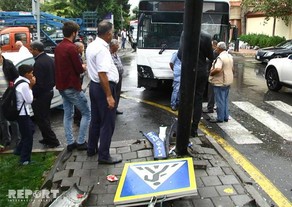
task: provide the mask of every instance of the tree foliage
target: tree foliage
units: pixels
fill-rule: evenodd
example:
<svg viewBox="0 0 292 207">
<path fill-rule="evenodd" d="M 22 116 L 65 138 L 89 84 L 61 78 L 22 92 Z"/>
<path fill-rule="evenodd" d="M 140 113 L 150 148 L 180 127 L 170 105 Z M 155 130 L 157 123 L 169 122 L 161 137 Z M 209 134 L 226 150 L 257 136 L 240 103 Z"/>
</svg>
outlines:
<svg viewBox="0 0 292 207">
<path fill-rule="evenodd" d="M 31 11 L 32 9 L 32 1 L 30 0 L 1 0 L 0 3 L 0 10 L 7 11 Z"/>
<path fill-rule="evenodd" d="M 49 2 L 47 2 L 41 6 L 41 10 L 50 13 L 60 16 L 69 18 L 82 17 L 82 13 L 85 11 L 97 11 L 100 19 L 98 20 L 102 20 L 104 16 L 110 12 L 114 15 L 114 24 L 116 28 L 120 28 L 123 19 L 124 26 L 126 23 L 125 21 L 129 21 L 129 15 L 130 5 L 128 4 L 128 0 L 97 0 L 99 1 L 93 0 L 52 0 Z"/>
<path fill-rule="evenodd" d="M 251 7 L 253 12 L 262 12 L 267 16 L 267 20 L 269 17 L 273 17 L 282 19 L 287 25 L 292 19 L 292 9 L 291 11 L 292 5 L 292 0 L 242 0 L 242 5 L 245 7 Z"/>
<path fill-rule="evenodd" d="M 82 13 L 85 11 L 96 11 L 101 21 L 105 15 L 111 12 L 114 16 L 114 22 L 115 28 L 120 28 L 123 23 L 123 27 L 129 23 L 130 17 L 129 13 L 130 9 L 130 5 L 128 4 L 128 0 L 68 0 L 53 0 L 49 1 L 45 1 L 45 3 L 41 5 L 41 11 L 46 12 L 57 15 L 62 17 L 71 18 L 82 17 Z M 32 11 L 32 0 L 0 0 L 0 10 L 7 11 Z"/>
</svg>

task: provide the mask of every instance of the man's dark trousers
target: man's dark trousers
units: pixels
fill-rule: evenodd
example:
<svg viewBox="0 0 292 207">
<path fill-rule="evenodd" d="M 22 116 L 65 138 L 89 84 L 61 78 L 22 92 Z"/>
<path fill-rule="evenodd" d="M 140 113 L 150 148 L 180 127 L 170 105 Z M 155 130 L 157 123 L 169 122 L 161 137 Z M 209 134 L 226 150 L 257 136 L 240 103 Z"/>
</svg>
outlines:
<svg viewBox="0 0 292 207">
<path fill-rule="evenodd" d="M 26 116 L 19 116 L 17 120 L 19 127 L 19 128 L 21 135 L 21 140 L 15 150 L 15 153 L 19 155 L 20 155 L 20 162 L 22 163 L 28 161 L 30 162 L 31 160 L 31 155 L 33 143 L 34 125 L 32 121 L 31 120 L 29 115 L 24 115 Z"/>
<path fill-rule="evenodd" d="M 98 158 L 104 160 L 108 160 L 110 156 L 109 152 L 112 136 L 114 132 L 115 127 L 116 111 L 116 107 L 112 109 L 109 109 L 105 93 L 101 85 L 98 83 L 91 81 L 90 86 L 91 113 L 91 121 L 89 129 L 88 149 L 88 153 L 92 154 L 96 153 L 98 148 Z M 112 82 L 109 83 L 112 95 L 116 101 L 116 84 Z M 100 141 L 99 148 L 98 145 L 99 140 Z"/>
<path fill-rule="evenodd" d="M 207 71 L 199 70 L 198 70 L 197 74 L 196 85 L 194 101 L 193 114 L 193 118 L 191 130 L 193 132 L 197 132 L 199 122 L 201 118 L 202 111 L 202 107 L 203 97 L 206 86 L 208 80 L 208 76 Z"/>
<path fill-rule="evenodd" d="M 59 143 L 58 138 L 57 140 L 56 135 L 54 132 L 51 127 L 50 118 L 50 109 L 51 101 L 53 97 L 53 91 L 47 91 L 49 92 L 44 92 L 33 101 L 32 106 L 34 114 L 35 120 L 42 134 L 43 139 L 46 144 L 58 145 Z"/>
<path fill-rule="evenodd" d="M 208 101 L 207 110 L 209 111 L 213 111 L 214 109 L 215 102 L 214 89 L 212 84 L 210 83 L 208 83 Z"/>
</svg>

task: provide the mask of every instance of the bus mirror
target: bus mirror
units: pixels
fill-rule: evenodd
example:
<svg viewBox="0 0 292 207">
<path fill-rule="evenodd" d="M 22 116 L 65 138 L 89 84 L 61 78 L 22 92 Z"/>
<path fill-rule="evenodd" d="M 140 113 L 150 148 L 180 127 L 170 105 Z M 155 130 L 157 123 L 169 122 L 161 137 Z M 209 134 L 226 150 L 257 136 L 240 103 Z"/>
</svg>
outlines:
<svg viewBox="0 0 292 207">
<path fill-rule="evenodd" d="M 143 22 L 145 15 L 146 14 L 142 13 L 141 14 L 138 21 L 138 26 L 143 26 Z"/>
</svg>

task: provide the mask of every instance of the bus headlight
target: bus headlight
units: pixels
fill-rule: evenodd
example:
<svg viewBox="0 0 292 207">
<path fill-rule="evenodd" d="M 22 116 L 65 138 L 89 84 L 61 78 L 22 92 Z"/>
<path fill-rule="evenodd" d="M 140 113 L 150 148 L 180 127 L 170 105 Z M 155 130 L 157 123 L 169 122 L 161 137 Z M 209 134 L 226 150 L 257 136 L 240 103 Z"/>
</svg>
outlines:
<svg viewBox="0 0 292 207">
<path fill-rule="evenodd" d="M 143 78 L 154 78 L 154 75 L 151 68 L 147 66 L 138 66 L 137 71 L 138 69 L 138 76 L 142 77 Z"/>
</svg>

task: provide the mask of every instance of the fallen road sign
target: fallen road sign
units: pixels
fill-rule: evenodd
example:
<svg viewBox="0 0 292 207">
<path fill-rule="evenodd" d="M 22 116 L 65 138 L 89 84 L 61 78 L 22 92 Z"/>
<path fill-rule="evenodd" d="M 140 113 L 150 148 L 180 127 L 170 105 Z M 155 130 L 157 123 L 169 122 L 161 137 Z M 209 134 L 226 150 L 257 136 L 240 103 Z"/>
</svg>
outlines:
<svg viewBox="0 0 292 207">
<path fill-rule="evenodd" d="M 171 159 L 165 160 L 130 163 L 125 164 L 117 190 L 114 199 L 114 204 L 118 206 L 136 206 L 148 204 L 152 197 L 156 197 L 158 199 L 169 200 L 192 195 L 197 195 L 197 189 L 193 162 L 192 158 L 183 158 L 179 159 Z"/>
</svg>

